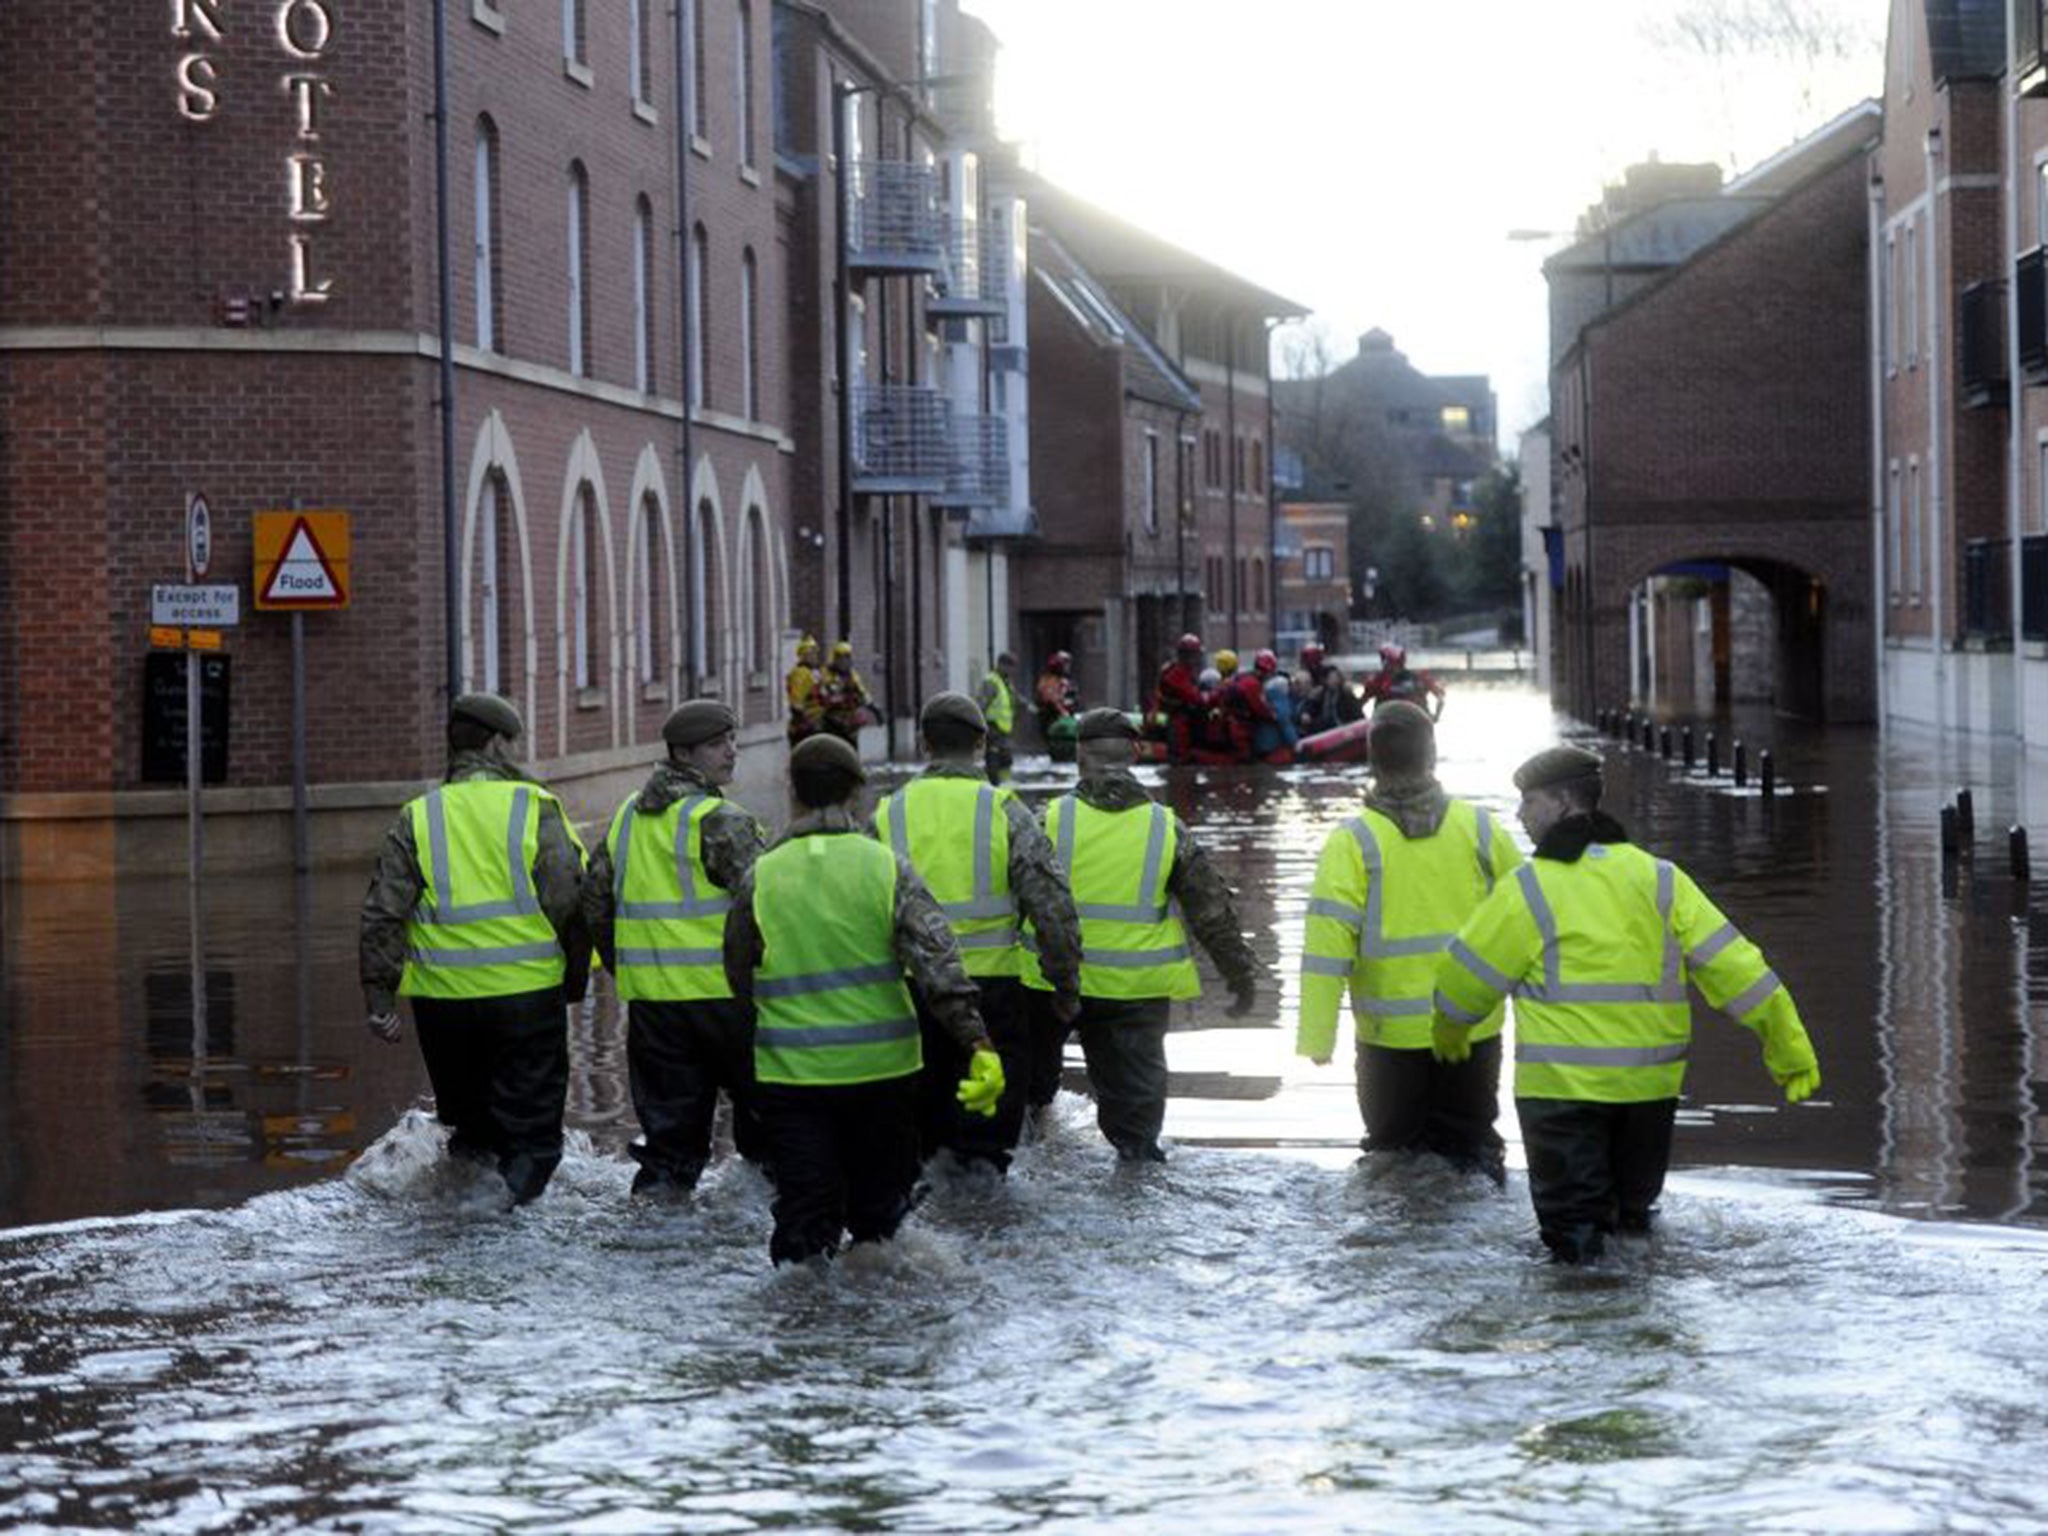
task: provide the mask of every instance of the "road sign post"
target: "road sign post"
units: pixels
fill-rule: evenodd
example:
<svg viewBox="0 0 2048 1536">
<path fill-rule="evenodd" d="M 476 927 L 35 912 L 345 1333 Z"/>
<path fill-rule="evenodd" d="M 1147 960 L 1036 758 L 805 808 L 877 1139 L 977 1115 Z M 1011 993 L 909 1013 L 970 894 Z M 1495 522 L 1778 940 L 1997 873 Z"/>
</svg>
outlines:
<svg viewBox="0 0 2048 1536">
<path fill-rule="evenodd" d="M 185 733 L 189 834 L 189 907 L 191 991 L 195 1043 L 204 1043 L 207 1019 L 202 900 L 203 850 L 203 701 L 199 655 L 188 649 L 184 654 L 186 693 Z M 210 508 L 204 496 L 196 491 L 188 496 L 185 523 L 186 584 L 184 596 L 199 608 L 208 606 L 199 593 L 214 598 L 214 618 L 225 612 L 224 624 L 233 624 L 238 616 L 239 589 L 227 587 L 225 608 L 220 606 L 221 590 L 197 587 L 209 570 L 212 546 Z M 152 591 L 152 624 L 184 624 L 186 619 L 165 616 L 164 608 L 176 608 L 177 590 L 159 586 Z M 200 622 L 211 621 L 202 613 Z"/>
<path fill-rule="evenodd" d="M 289 610 L 291 617 L 291 727 L 294 869 L 302 873 L 310 868 L 307 795 L 304 614 L 308 610 L 347 608 L 350 594 L 350 518 L 345 510 L 300 510 L 295 500 L 291 509 L 255 513 L 255 605 L 259 611 Z"/>
</svg>

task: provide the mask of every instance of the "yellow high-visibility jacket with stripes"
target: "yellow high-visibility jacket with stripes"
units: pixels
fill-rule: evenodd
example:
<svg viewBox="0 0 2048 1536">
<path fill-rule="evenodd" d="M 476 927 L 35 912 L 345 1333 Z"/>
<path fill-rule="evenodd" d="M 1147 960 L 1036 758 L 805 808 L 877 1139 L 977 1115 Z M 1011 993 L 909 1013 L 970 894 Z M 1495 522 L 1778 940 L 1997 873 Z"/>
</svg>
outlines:
<svg viewBox="0 0 2048 1536">
<path fill-rule="evenodd" d="M 1486 811 L 1454 798 L 1435 834 L 1411 839 L 1387 816 L 1369 807 L 1332 832 L 1322 847 L 1305 924 L 1297 1051 L 1321 1059 L 1334 1049 L 1339 1009 L 1348 988 L 1359 1043 L 1398 1049 L 1428 1049 L 1437 963 L 1465 921 L 1496 885 L 1522 863 L 1519 852 Z M 1504 1004 L 1497 1001 L 1472 1031 L 1479 1039 L 1498 1035 L 1503 1025 Z"/>
<path fill-rule="evenodd" d="M 1627 843 L 1591 844 L 1576 862 L 1537 857 L 1503 880 L 1467 921 L 1437 966 L 1435 1013 L 1457 1027 L 1476 1027 L 1509 992 L 1516 998 L 1515 1096 L 1619 1103 L 1674 1098 L 1682 1088 L 1691 1035 L 1688 981 L 1714 1006 L 1760 1036 L 1767 1068 L 1779 1083 L 1818 1064 L 1793 1000 L 1760 953 L 1677 866 Z"/>
</svg>

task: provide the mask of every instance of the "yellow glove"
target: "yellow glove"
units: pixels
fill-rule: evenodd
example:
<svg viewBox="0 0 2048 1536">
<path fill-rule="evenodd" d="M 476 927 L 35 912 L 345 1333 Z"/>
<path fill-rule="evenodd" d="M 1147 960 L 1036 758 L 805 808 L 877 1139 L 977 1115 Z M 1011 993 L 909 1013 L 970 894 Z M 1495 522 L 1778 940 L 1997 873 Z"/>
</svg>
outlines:
<svg viewBox="0 0 2048 1536">
<path fill-rule="evenodd" d="M 1471 1052 L 1469 1030 L 1439 1014 L 1432 1019 L 1431 1042 L 1434 1057 L 1446 1063 L 1455 1064 L 1469 1059 Z"/>
<path fill-rule="evenodd" d="M 1779 1081 L 1788 1104 L 1797 1104 L 1809 1098 L 1820 1086 L 1820 1073 L 1817 1067 L 1788 1074 Z"/>
<path fill-rule="evenodd" d="M 955 1097 L 970 1112 L 993 1117 L 1005 1088 L 1005 1080 L 1000 1056 L 992 1050 L 976 1050 L 971 1057 L 968 1075 L 958 1086 Z"/>
</svg>

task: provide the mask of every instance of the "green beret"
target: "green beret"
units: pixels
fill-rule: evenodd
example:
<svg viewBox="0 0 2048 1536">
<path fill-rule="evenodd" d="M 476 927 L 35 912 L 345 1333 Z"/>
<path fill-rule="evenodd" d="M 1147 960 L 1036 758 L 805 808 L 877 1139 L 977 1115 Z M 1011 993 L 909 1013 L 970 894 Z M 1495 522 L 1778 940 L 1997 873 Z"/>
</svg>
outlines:
<svg viewBox="0 0 2048 1536">
<path fill-rule="evenodd" d="M 1601 776 L 1604 761 L 1596 753 L 1574 745 L 1563 744 L 1539 752 L 1520 766 L 1513 775 L 1514 787 L 1523 792 Z"/>
<path fill-rule="evenodd" d="M 1122 711 L 1108 707 L 1098 707 L 1085 712 L 1078 720 L 1077 738 L 1083 741 L 1105 739 L 1137 740 L 1140 736 L 1139 727 Z"/>
<path fill-rule="evenodd" d="M 852 782 L 866 782 L 866 770 L 855 748 L 840 737 L 827 733 L 819 733 L 806 738 L 791 750 L 789 762 L 792 776 L 813 777 L 841 776 Z"/>
<path fill-rule="evenodd" d="M 518 711 L 508 700 L 491 693 L 465 693 L 454 699 L 449 708 L 449 722 L 463 721 L 480 726 L 502 736 L 515 739 L 523 734 L 523 722 Z"/>
<path fill-rule="evenodd" d="M 1427 772 L 1430 766 L 1434 741 L 1434 723 L 1423 709 L 1408 701 L 1388 700 L 1377 705 L 1371 717 L 1368 740 L 1371 764 L 1381 775 L 1394 777 Z"/>
<path fill-rule="evenodd" d="M 984 715 L 975 701 L 961 693 L 946 691 L 932 696 L 924 705 L 919 718 L 920 729 L 928 729 L 935 721 L 964 727 L 978 734 L 985 734 L 987 729 Z"/>
<path fill-rule="evenodd" d="M 737 722 L 733 711 L 724 703 L 709 699 L 693 699 L 685 702 L 672 711 L 665 721 L 662 730 L 664 741 L 672 746 L 686 748 L 702 745 L 735 730 Z"/>
</svg>

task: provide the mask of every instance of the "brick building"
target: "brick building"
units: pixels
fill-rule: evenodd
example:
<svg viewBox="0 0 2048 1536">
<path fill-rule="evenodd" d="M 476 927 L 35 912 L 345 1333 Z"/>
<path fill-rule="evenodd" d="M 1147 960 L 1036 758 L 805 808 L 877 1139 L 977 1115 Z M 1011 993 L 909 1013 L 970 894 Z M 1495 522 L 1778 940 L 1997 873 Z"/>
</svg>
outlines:
<svg viewBox="0 0 2048 1536">
<path fill-rule="evenodd" d="M 742 716 L 742 780 L 771 805 L 784 731 L 780 677 L 797 631 L 850 635 L 878 693 L 905 717 L 932 687 L 970 682 L 969 617 L 1026 521 L 1021 206 L 978 174 L 994 41 L 951 0 L 448 1 L 446 62 L 452 391 L 441 390 L 434 7 L 296 0 L 263 10 L 212 0 L 101 8 L 90 26 L 51 0 L 0 12 L 0 869 L 146 868 L 180 846 L 182 795 L 144 778 L 142 745 L 150 583 L 181 579 L 185 499 L 203 491 L 214 513 L 214 580 L 242 588 L 243 623 L 229 635 L 226 780 L 208 793 L 217 857 L 250 864 L 281 856 L 290 769 L 288 619 L 251 610 L 253 514 L 299 504 L 352 516 L 351 607 L 307 616 L 308 767 L 319 857 L 359 857 L 370 828 L 438 766 L 448 686 L 501 690 L 525 713 L 533 765 L 588 817 L 641 774 L 676 699 L 713 693 Z M 444 584 L 443 401 L 449 406 L 453 581 Z M 941 104 L 931 80 L 957 63 L 972 89 Z M 980 652 L 1007 642 L 981 601 Z"/>
<path fill-rule="evenodd" d="M 1877 108 L 1867 103 L 1726 188 L 1742 215 L 1585 322 L 1558 354 L 1551 383 L 1552 500 L 1560 533 L 1563 588 L 1556 609 L 1552 682 L 1560 703 L 1579 715 L 1657 696 L 1655 652 L 1660 603 L 1701 601 L 1715 633 L 1715 697 L 1690 701 L 1705 706 L 1734 697 L 1771 697 L 1782 710 L 1840 721 L 1868 719 L 1874 710 L 1869 542 L 1863 497 L 1868 437 L 1865 359 L 1865 158 L 1877 132 Z M 1733 645 L 1758 629 L 1731 619 L 1732 572 L 1761 584 L 1774 617 L 1772 651 L 1744 665 Z M 1665 586 L 1667 576 L 1720 589 Z"/>
<path fill-rule="evenodd" d="M 1284 663 L 1304 642 L 1315 641 L 1332 650 L 1348 644 L 1351 601 L 1349 542 L 1350 506 L 1344 502 L 1282 502 L 1278 508 L 1281 521 L 1279 548 L 1279 593 L 1280 629 L 1278 646 Z"/>
</svg>

